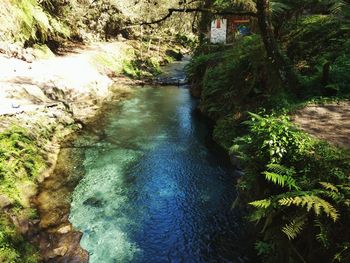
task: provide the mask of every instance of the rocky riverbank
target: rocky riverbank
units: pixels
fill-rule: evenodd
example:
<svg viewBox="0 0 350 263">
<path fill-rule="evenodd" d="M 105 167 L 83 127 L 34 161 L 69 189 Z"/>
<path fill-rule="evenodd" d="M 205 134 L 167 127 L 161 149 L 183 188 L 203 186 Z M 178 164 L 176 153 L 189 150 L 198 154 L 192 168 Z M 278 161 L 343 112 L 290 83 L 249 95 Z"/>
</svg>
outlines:
<svg viewBox="0 0 350 263">
<path fill-rule="evenodd" d="M 83 262 L 88 260 L 88 254 L 79 247 L 80 233 L 74 231 L 68 221 L 70 193 L 80 178 L 60 178 L 62 167 L 56 167 L 57 154 L 65 154 L 60 149 L 60 144 L 67 135 L 82 127 L 86 123 L 90 121 L 104 102 L 111 99 L 116 100 L 123 99 L 130 91 L 121 85 L 112 87 L 112 83 L 130 81 L 123 78 L 111 78 L 110 69 L 96 62 L 96 57 L 108 54 L 111 49 L 111 54 L 120 54 L 113 60 L 120 61 L 126 59 L 127 44 L 121 43 L 106 43 L 89 46 L 77 47 L 64 56 L 56 56 L 46 59 L 26 61 L 20 58 L 4 53 L 0 55 L 0 106 L 0 133 L 6 138 L 4 134 L 8 135 L 13 141 L 14 148 L 20 151 L 22 147 L 16 138 L 12 138 L 15 130 L 20 129 L 18 133 L 28 139 L 28 145 L 33 146 L 40 160 L 40 165 L 34 161 L 25 159 L 21 168 L 22 163 L 17 163 L 18 168 L 5 175 L 5 182 L 0 190 L 0 208 L 3 213 L 1 231 L 5 233 L 8 225 L 15 225 L 16 237 L 23 241 L 13 243 L 10 233 L 7 241 L 6 235 L 2 243 L 8 242 L 9 251 L 2 260 L 6 262 L 16 259 L 26 260 L 28 252 L 23 252 L 24 238 L 40 248 L 40 259 L 47 262 L 66 262 L 68 257 L 70 262 Z M 35 177 L 26 167 L 30 162 L 38 171 Z M 9 158 L 2 160 L 9 163 L 17 159 L 9 152 Z M 6 186 L 6 181 L 16 180 L 15 184 Z M 27 171 L 20 175 L 22 170 Z M 6 149 L 1 149 L 6 153 Z"/>
<path fill-rule="evenodd" d="M 158 79 L 153 78 L 152 72 L 160 72 L 159 66 L 175 59 L 168 56 L 169 48 L 185 51 L 175 44 L 158 47 L 148 46 L 148 52 L 143 54 L 145 62 L 139 59 L 137 47 L 142 46 L 135 40 L 117 42 L 99 43 L 84 45 L 71 43 L 55 55 L 45 46 L 39 51 L 35 49 L 24 49 L 15 45 L 0 44 L 0 51 L 0 133 L 0 144 L 11 147 L 3 150 L 5 154 L 0 155 L 0 165 L 6 163 L 6 173 L 0 185 L 0 209 L 4 212 L 0 219 L 0 229 L 6 236 L 0 240 L 0 246 L 5 246 L 9 249 L 0 255 L 0 262 L 36 262 L 40 260 L 46 262 L 88 262 L 88 254 L 79 245 L 81 234 L 73 230 L 68 220 L 70 205 L 70 195 L 81 178 L 68 178 L 63 175 L 73 173 L 63 172 L 66 168 L 63 163 L 56 166 L 57 156 L 67 154 L 60 145 L 67 136 L 93 120 L 103 104 L 111 100 L 115 101 L 122 100 L 132 91 L 126 85 L 137 84 L 156 83 L 162 85 L 167 78 L 166 73 Z M 74 162 L 75 156 L 66 156 L 67 162 Z M 158 62 L 151 66 L 145 63 L 151 59 Z M 34 253 L 37 246 L 40 250 L 38 254 Z M 12 163 L 18 164 L 12 171 Z M 20 159 L 22 152 L 28 153 Z M 181 67 L 184 62 L 174 65 Z M 132 80 L 141 77 L 145 80 Z M 22 143 L 28 148 L 23 150 Z"/>
</svg>

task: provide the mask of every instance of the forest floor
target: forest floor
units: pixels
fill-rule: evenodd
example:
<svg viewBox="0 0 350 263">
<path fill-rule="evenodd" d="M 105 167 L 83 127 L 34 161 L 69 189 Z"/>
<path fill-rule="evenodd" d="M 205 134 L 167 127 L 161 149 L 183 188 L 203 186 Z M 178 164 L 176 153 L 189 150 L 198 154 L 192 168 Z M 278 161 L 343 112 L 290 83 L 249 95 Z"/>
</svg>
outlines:
<svg viewBox="0 0 350 263">
<path fill-rule="evenodd" d="M 293 117 L 294 122 L 298 124 L 301 129 L 315 137 L 328 142 L 335 146 L 343 148 L 350 149 L 350 101 L 342 101 L 342 102 L 326 104 L 324 105 L 310 105 L 296 112 L 296 113 Z"/>
</svg>

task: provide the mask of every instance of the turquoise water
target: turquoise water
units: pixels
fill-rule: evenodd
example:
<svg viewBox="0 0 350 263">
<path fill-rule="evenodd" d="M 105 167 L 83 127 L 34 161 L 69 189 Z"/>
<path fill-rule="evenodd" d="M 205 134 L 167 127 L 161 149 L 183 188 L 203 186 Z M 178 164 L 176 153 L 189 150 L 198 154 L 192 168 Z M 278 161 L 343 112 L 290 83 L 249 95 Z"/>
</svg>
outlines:
<svg viewBox="0 0 350 263">
<path fill-rule="evenodd" d="M 195 113 L 196 101 L 190 97 L 188 90 L 173 87 L 159 88 L 137 88 L 130 99 L 122 103 L 112 103 L 106 108 L 105 113 L 95 125 L 80 134 L 74 143 L 85 154 L 81 165 L 85 175 L 74 191 L 71 206 L 70 222 L 84 234 L 80 245 L 90 253 L 90 263 L 135 262 L 245 262 L 246 258 L 239 248 L 242 244 L 240 237 L 243 230 L 239 212 L 231 209 L 232 203 L 235 198 L 234 182 L 235 178 L 232 168 L 226 159 L 212 148 L 207 136 L 208 128 L 205 122 Z"/>
</svg>

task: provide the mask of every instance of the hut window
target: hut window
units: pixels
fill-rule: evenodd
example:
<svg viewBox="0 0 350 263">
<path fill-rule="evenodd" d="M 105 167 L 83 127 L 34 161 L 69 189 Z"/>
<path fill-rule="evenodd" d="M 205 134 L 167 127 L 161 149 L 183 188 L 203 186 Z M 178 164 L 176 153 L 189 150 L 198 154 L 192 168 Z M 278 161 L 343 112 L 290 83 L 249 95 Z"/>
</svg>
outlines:
<svg viewBox="0 0 350 263">
<path fill-rule="evenodd" d="M 216 28 L 220 29 L 221 27 L 221 19 L 217 19 L 216 22 Z"/>
</svg>

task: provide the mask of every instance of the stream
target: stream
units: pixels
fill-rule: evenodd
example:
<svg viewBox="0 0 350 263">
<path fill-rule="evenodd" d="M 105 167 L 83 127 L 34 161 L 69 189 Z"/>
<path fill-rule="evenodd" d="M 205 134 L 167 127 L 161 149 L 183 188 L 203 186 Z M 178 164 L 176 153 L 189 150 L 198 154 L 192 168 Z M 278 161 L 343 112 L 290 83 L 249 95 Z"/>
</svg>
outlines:
<svg viewBox="0 0 350 263">
<path fill-rule="evenodd" d="M 137 262 L 159 263 L 164 262 L 247 262 L 244 240 L 245 231 L 241 211 L 231 208 L 236 196 L 235 188 L 236 174 L 227 157 L 210 139 L 210 128 L 208 124 L 195 109 L 198 102 L 190 96 L 188 88 L 171 87 L 146 87 L 134 87 L 130 98 L 122 102 L 109 102 L 102 115 L 90 128 L 82 131 L 74 140 L 70 156 L 75 156 L 74 167 L 69 169 L 70 173 L 84 174 L 73 193 L 69 218 L 75 229 L 82 232 L 81 247 L 88 251 L 90 263 Z"/>
</svg>

